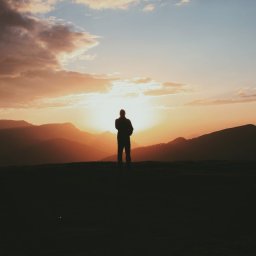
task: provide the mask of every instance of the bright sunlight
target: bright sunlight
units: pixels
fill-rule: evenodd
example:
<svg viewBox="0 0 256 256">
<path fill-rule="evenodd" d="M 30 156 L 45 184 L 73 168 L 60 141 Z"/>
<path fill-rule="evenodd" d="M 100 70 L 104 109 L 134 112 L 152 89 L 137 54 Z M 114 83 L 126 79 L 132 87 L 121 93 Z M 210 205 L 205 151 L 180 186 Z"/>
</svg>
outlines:
<svg viewBox="0 0 256 256">
<path fill-rule="evenodd" d="M 102 94 L 97 94 L 91 95 L 90 99 L 88 103 L 88 108 L 90 108 L 90 120 L 91 124 L 95 130 L 102 131 L 115 131 L 114 123 L 115 119 L 119 117 L 119 113 L 120 109 L 124 109 L 126 112 L 126 117 L 131 120 L 135 130 L 139 131 L 147 129 L 153 126 L 156 122 L 156 117 L 154 109 L 151 105 L 147 97 L 145 97 L 143 93 L 140 92 L 138 87 L 130 85 L 124 82 L 118 81 L 112 88 L 108 93 Z"/>
</svg>

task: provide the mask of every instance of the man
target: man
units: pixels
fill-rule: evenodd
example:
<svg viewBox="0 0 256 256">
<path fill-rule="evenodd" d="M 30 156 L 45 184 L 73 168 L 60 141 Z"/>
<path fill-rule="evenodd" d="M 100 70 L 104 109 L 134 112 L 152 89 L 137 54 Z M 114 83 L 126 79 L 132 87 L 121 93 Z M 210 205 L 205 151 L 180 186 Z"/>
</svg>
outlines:
<svg viewBox="0 0 256 256">
<path fill-rule="evenodd" d="M 133 131 L 133 127 L 130 120 L 125 117 L 125 110 L 121 109 L 120 112 L 120 116 L 119 118 L 115 120 L 115 127 L 118 131 L 117 137 L 118 145 L 118 164 L 121 168 L 122 164 L 122 161 L 123 149 L 125 149 L 126 159 L 126 163 L 127 167 L 130 167 L 131 160 L 130 151 L 130 136 L 132 135 Z"/>
</svg>

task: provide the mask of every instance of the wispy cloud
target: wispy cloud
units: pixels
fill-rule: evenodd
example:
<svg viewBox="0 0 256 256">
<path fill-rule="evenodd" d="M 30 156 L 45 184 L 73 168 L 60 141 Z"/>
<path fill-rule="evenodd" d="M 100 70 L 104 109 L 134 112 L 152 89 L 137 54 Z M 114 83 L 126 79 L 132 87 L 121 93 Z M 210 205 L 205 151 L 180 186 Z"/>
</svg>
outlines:
<svg viewBox="0 0 256 256">
<path fill-rule="evenodd" d="M 63 60 L 75 56 L 78 52 L 81 59 L 92 60 L 96 57 L 87 53 L 90 48 L 95 46 L 99 43 L 98 37 L 87 32 L 68 23 L 53 18 L 45 19 L 36 14 L 47 12 L 53 9 L 56 4 L 62 0 L 25 0 L 21 1 L 15 0 L 0 0 L 0 70 L 0 107 L 25 107 L 38 100 L 56 97 L 65 97 L 69 95 L 97 92 L 103 93 L 110 90 L 114 93 L 120 93 L 124 91 L 126 96 L 133 97 L 137 95 L 150 96 L 157 96 L 166 95 L 184 92 L 187 86 L 176 83 L 162 83 L 146 77 L 132 79 L 128 81 L 124 81 L 119 78 L 99 76 L 64 70 L 63 64 Z M 86 4 L 91 8 L 100 9 L 104 8 L 123 9 L 140 2 L 139 0 L 110 0 L 106 1 L 94 0 L 77 0 L 74 2 Z M 151 4 L 147 5 L 148 11 L 156 6 Z M 116 86 L 116 82 L 118 78 L 120 87 Z M 123 90 L 123 85 L 126 85 L 127 90 Z"/>
<path fill-rule="evenodd" d="M 196 100 L 189 103 L 186 105 L 195 106 L 200 106 L 213 105 L 217 105 L 232 104 L 243 103 L 256 102 L 256 96 L 255 98 L 241 99 L 206 99 Z"/>
<path fill-rule="evenodd" d="M 3 2 L 6 2 L 16 10 L 23 13 L 46 13 L 52 11 L 58 3 L 65 1 L 77 4 L 83 4 L 87 6 L 92 9 L 98 10 L 107 9 L 125 10 L 129 9 L 129 7 L 141 4 L 144 6 L 142 10 L 145 12 L 151 12 L 155 10 L 158 5 L 162 5 L 166 4 L 171 0 L 152 0 L 151 3 L 147 3 L 147 1 L 143 0 L 3 0 Z M 191 0 L 176 0 L 178 1 L 175 5 L 179 6 L 187 4 L 191 2 Z"/>
<path fill-rule="evenodd" d="M 77 50 L 80 53 L 85 52 L 92 47 L 98 44 L 97 37 L 84 31 L 78 31 L 69 24 L 51 19 L 41 19 L 19 11 L 19 4 L 17 8 L 16 1 L 5 0 L 0 2 L 0 47 L 0 53 L 1 57 L 0 62 L 0 76 L 16 76 L 23 72 L 34 70 L 50 68 L 53 69 L 61 69 L 61 64 L 60 62 L 65 55 L 73 55 Z M 26 2 L 30 5 L 32 1 L 21 1 L 24 7 Z"/>
<path fill-rule="evenodd" d="M 178 83 L 172 82 L 167 82 L 163 83 L 159 83 L 158 86 L 154 87 L 148 87 L 148 90 L 147 90 L 143 93 L 148 96 L 161 96 L 173 94 L 183 93 L 187 91 L 188 91 L 188 87 L 186 85 Z"/>
<path fill-rule="evenodd" d="M 74 0 L 75 3 L 84 4 L 90 7 L 90 8 L 99 10 L 100 9 L 128 9 L 128 7 L 135 4 L 140 2 L 140 0 Z"/>
<path fill-rule="evenodd" d="M 74 56 L 78 51 L 81 55 L 86 53 L 90 48 L 98 44 L 97 37 L 86 32 L 77 29 L 69 24 L 52 19 L 41 19 L 24 10 L 30 10 L 33 3 L 45 5 L 51 7 L 56 1 L 41 1 L 26 0 L 22 1 L 12 0 L 0 0 L 0 41 L 0 107 L 22 106 L 21 105 L 25 106 L 28 102 L 41 97 L 47 97 L 60 96 L 75 93 L 79 93 L 103 90 L 109 85 L 110 79 L 87 74 L 83 74 L 75 72 L 64 71 L 62 65 L 63 58 L 70 56 Z"/>
<path fill-rule="evenodd" d="M 172 82 L 164 82 L 166 83 L 159 82 L 147 77 L 143 78 L 137 78 L 129 80 L 119 80 L 115 81 L 114 85 L 115 91 L 117 94 L 137 96 L 142 94 L 145 96 L 164 96 L 168 95 L 181 93 L 188 92 L 189 90 L 188 86 L 183 84 Z"/>
<path fill-rule="evenodd" d="M 241 89 L 230 97 L 217 98 L 199 99 L 188 103 L 187 105 L 195 106 L 210 105 L 217 105 L 230 104 L 245 103 L 256 102 L 256 88 L 245 88 Z"/>
<path fill-rule="evenodd" d="M 56 3 L 63 1 L 64 0 L 7 0 L 9 1 L 4 1 L 6 2 L 15 9 L 21 12 L 40 13 L 46 13 L 54 9 Z"/>
<path fill-rule="evenodd" d="M 148 4 L 144 6 L 143 11 L 146 12 L 151 12 L 155 10 L 156 6 L 153 4 Z"/>
<path fill-rule="evenodd" d="M 136 78 L 131 81 L 137 84 L 143 84 L 148 83 L 152 81 L 152 79 L 148 77 L 143 77 L 139 78 Z"/>
<path fill-rule="evenodd" d="M 89 7 L 89 8 L 98 10 L 105 9 L 121 9 L 126 10 L 133 6 L 138 5 L 141 7 L 141 5 L 143 6 L 142 10 L 145 12 L 151 12 L 155 10 L 157 6 L 161 6 L 171 1 L 169 0 L 163 1 L 159 0 L 153 0 L 148 3 L 144 0 L 74 0 L 74 2 L 80 4 L 84 4 Z M 179 0 L 175 5 L 179 6 L 184 5 L 190 3 L 191 0 Z"/>
<path fill-rule="evenodd" d="M 249 98 L 256 97 L 256 87 L 245 87 L 247 88 L 242 88 L 238 90 L 237 95 L 238 95 L 242 98 Z"/>
<path fill-rule="evenodd" d="M 60 97 L 70 95 L 97 92 L 106 92 L 111 86 L 111 79 L 88 74 L 84 74 L 76 72 L 66 71 L 35 70 L 25 72 L 15 77 L 2 77 L 0 81 L 0 107 L 22 107 L 31 106 L 31 102 L 37 101 L 38 99 Z"/>
<path fill-rule="evenodd" d="M 176 2 L 176 6 L 181 6 L 187 4 L 191 2 L 191 0 L 180 0 L 177 4 Z"/>
</svg>

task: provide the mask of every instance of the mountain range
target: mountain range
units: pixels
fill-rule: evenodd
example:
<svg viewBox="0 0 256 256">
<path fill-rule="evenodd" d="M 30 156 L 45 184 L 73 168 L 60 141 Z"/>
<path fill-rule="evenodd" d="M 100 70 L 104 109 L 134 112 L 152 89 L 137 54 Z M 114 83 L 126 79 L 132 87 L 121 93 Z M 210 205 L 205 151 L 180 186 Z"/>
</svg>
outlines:
<svg viewBox="0 0 256 256">
<path fill-rule="evenodd" d="M 135 148 L 132 152 L 132 157 L 133 161 L 202 161 L 209 160 L 252 161 L 256 161 L 256 126 L 251 124 L 225 129 L 207 134 L 191 139 L 186 139 L 181 137 L 167 143 L 163 143 L 155 145 L 144 147 Z M 107 161 L 111 161 L 116 159 L 116 156 L 112 156 L 105 159 Z"/>
<path fill-rule="evenodd" d="M 57 124 L 33 125 L 24 121 L 4 120 L 0 120 L 0 165 L 18 165 L 31 164 L 54 163 L 74 162 L 83 161 L 96 161 L 115 153 L 116 147 L 116 136 L 110 132 L 106 132 L 101 134 L 92 134 L 80 130 L 70 123 Z"/>
<path fill-rule="evenodd" d="M 4 120 L 0 120 L 0 165 L 18 165 L 73 162 L 94 161 L 116 161 L 116 136 L 110 132 L 106 132 L 101 134 L 93 134 L 86 132 L 80 130 L 70 123 L 56 124 L 34 125 L 24 121 Z M 192 161 L 215 160 L 233 160 L 256 161 L 256 126 L 250 124 L 222 130 L 207 134 L 191 139 L 186 139 L 181 137 L 169 142 L 150 146 L 133 148 L 132 153 L 133 161 Z"/>
</svg>

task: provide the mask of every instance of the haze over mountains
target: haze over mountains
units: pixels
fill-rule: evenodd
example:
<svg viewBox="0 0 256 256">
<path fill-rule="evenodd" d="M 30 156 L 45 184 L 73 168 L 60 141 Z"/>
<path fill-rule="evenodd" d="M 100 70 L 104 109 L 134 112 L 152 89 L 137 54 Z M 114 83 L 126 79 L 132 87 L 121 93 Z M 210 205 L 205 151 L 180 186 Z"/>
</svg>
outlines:
<svg viewBox="0 0 256 256">
<path fill-rule="evenodd" d="M 53 163 L 58 163 L 84 161 L 96 161 L 115 153 L 116 147 L 116 138 L 114 134 L 109 133 L 105 133 L 97 135 L 88 133 L 80 130 L 70 123 L 58 124 L 48 124 L 36 126 L 23 121 L 0 120 L 0 165 L 15 165 L 30 164 Z"/>
<path fill-rule="evenodd" d="M 88 161 L 116 161 L 116 136 L 110 133 L 94 134 L 88 133 L 80 130 L 70 123 L 58 124 L 48 124 L 36 126 L 23 121 L 0 120 L 0 165 L 18 165 L 31 164 L 54 163 L 79 162 Z M 133 161 L 185 161 L 189 160 L 193 161 L 210 160 L 247 160 L 252 161 L 256 160 L 256 126 L 252 125 L 245 125 L 215 132 L 191 139 L 178 138 L 170 142 L 144 147 L 139 147 L 132 150 L 132 155 Z"/>
</svg>

